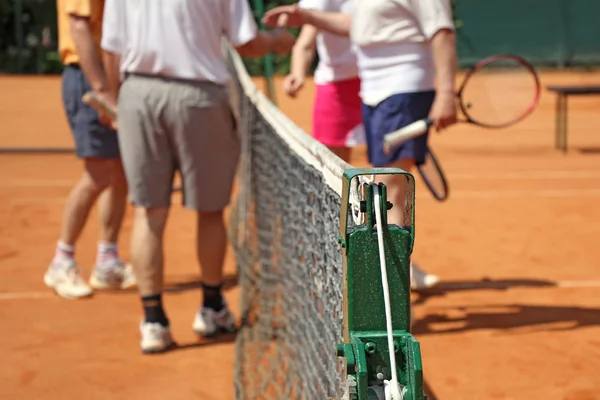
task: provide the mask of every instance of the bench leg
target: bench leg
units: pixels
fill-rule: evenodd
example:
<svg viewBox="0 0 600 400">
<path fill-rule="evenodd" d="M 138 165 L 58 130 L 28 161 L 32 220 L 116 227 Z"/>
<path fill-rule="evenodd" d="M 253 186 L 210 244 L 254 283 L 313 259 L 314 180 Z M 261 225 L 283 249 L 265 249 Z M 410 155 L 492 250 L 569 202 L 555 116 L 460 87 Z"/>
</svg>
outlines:
<svg viewBox="0 0 600 400">
<path fill-rule="evenodd" d="M 561 150 L 565 153 L 567 152 L 567 96 L 563 94 L 559 94 L 557 97 L 556 108 L 555 144 L 555 148 Z"/>
</svg>

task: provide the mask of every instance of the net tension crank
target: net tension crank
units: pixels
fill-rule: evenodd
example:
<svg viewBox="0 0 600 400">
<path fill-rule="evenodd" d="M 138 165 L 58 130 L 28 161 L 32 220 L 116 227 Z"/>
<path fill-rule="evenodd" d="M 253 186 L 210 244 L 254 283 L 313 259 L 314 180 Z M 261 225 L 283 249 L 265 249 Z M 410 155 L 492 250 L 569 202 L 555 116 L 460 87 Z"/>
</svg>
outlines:
<svg viewBox="0 0 600 400">
<path fill-rule="evenodd" d="M 343 300 L 344 322 L 343 342 L 337 345 L 337 355 L 344 359 L 346 386 L 343 400 L 427 400 L 423 393 L 423 378 L 420 345 L 410 331 L 410 261 L 414 240 L 414 207 L 405 207 L 411 213 L 405 227 L 387 223 L 387 212 L 393 206 L 386 198 L 386 185 L 368 180 L 364 185 L 364 190 L 357 190 L 357 181 L 373 175 L 401 174 L 405 176 L 406 187 L 405 192 L 411 196 L 410 200 L 414 205 L 414 179 L 412 175 L 400 169 L 385 168 L 347 169 L 344 174 L 339 239 L 342 248 L 343 262 Z M 362 214 L 361 224 L 350 224 L 353 212 L 355 217 L 358 211 Z"/>
</svg>

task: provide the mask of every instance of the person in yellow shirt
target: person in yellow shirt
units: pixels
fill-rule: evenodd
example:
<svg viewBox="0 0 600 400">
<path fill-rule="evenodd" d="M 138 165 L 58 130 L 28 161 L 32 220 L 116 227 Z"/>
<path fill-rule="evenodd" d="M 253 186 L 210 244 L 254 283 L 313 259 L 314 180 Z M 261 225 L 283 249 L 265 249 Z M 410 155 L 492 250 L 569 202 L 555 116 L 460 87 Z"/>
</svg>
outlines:
<svg viewBox="0 0 600 400">
<path fill-rule="evenodd" d="M 125 288 L 135 285 L 135 280 L 131 267 L 123 262 L 119 256 L 117 244 L 126 205 L 127 186 L 122 167 L 116 130 L 111 129 L 109 119 L 102 116 L 93 108 L 82 101 L 82 96 L 93 89 L 97 96 L 104 96 L 107 101 L 115 102 L 103 66 L 100 46 L 104 5 L 104 0 L 58 0 L 59 49 L 62 61 L 65 66 L 62 76 L 62 97 L 66 114 L 74 138 L 77 156 L 83 161 L 83 174 L 71 192 L 66 203 L 60 236 L 54 257 L 44 277 L 44 282 L 61 296 L 67 298 L 78 298 L 92 295 L 92 288 Z M 97 260 L 88 285 L 80 276 L 74 256 L 76 243 L 84 227 L 91 209 L 97 201 L 99 206 L 100 226 Z"/>
</svg>

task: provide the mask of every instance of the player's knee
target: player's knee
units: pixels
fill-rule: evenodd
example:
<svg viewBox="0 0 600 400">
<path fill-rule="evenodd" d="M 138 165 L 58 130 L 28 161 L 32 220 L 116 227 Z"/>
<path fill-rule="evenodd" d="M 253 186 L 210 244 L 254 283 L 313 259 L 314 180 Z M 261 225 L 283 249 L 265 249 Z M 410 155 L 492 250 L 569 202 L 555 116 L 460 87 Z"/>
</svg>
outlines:
<svg viewBox="0 0 600 400">
<path fill-rule="evenodd" d="M 207 211 L 209 212 L 202 211 L 198 211 L 198 221 L 200 224 L 213 222 L 214 223 L 218 223 L 223 220 L 223 210 L 217 210 L 213 211 Z"/>
<path fill-rule="evenodd" d="M 99 192 L 101 192 L 110 186 L 113 178 L 113 174 L 114 164 L 113 160 L 93 159 L 86 159 L 83 179 L 83 183 L 87 189 Z"/>
<path fill-rule="evenodd" d="M 164 207 L 136 207 L 135 212 L 135 224 L 151 231 L 155 233 L 160 233 L 164 230 L 169 213 L 169 209 Z"/>
</svg>

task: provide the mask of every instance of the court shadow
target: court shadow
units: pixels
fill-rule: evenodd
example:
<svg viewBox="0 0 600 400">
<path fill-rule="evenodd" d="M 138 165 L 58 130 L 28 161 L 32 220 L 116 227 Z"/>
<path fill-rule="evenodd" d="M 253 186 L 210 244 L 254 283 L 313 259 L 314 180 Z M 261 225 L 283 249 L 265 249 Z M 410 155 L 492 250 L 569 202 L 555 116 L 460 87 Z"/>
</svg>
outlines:
<svg viewBox="0 0 600 400">
<path fill-rule="evenodd" d="M 423 304 L 432 297 L 444 297 L 449 294 L 455 292 L 482 290 L 488 290 L 505 291 L 511 289 L 522 287 L 527 288 L 540 288 L 557 287 L 557 283 L 549 280 L 533 279 L 496 279 L 484 278 L 479 281 L 446 281 L 439 283 L 436 287 L 415 293 L 416 297 L 412 305 L 418 305 Z"/>
<path fill-rule="evenodd" d="M 218 344 L 233 343 L 236 339 L 236 333 L 229 333 L 220 335 L 214 338 L 203 338 L 198 340 L 198 341 L 186 343 L 176 343 L 174 347 L 167 352 L 169 353 L 158 353 L 161 354 L 167 354 L 173 352 L 185 350 L 190 350 L 209 346 Z"/>
<path fill-rule="evenodd" d="M 439 335 L 481 330 L 496 330 L 511 334 L 523 334 L 536 332 L 565 331 L 600 325 L 600 309 L 568 306 L 551 306 L 520 304 L 507 304 L 505 305 L 482 305 L 435 308 L 424 317 L 417 320 L 413 326 L 413 332 L 416 336 L 430 334 Z"/>
<path fill-rule="evenodd" d="M 581 147 L 576 149 L 583 154 L 600 154 L 600 147 Z"/>
<path fill-rule="evenodd" d="M 173 281 L 167 282 L 164 287 L 164 293 L 174 294 L 197 290 L 201 290 L 201 279 L 196 275 L 191 275 L 188 277 L 178 277 L 178 279 Z M 237 272 L 233 274 L 225 274 L 222 289 L 225 293 L 238 285 L 238 277 Z M 109 294 L 138 293 L 137 287 L 132 288 L 111 290 L 113 289 L 104 290 L 101 292 Z"/>
<path fill-rule="evenodd" d="M 164 291 L 167 293 L 178 293 L 185 292 L 191 290 L 201 290 L 201 282 L 200 278 L 196 276 L 197 277 L 190 277 L 190 279 L 183 279 L 173 282 L 166 284 Z M 222 290 L 226 292 L 237 286 L 238 282 L 238 277 L 237 273 L 233 274 L 225 274 L 223 284 Z"/>
<path fill-rule="evenodd" d="M 427 379 L 424 378 L 423 381 L 423 391 L 426 396 L 427 394 L 427 400 L 439 400 L 432 388 L 428 383 Z"/>
</svg>

